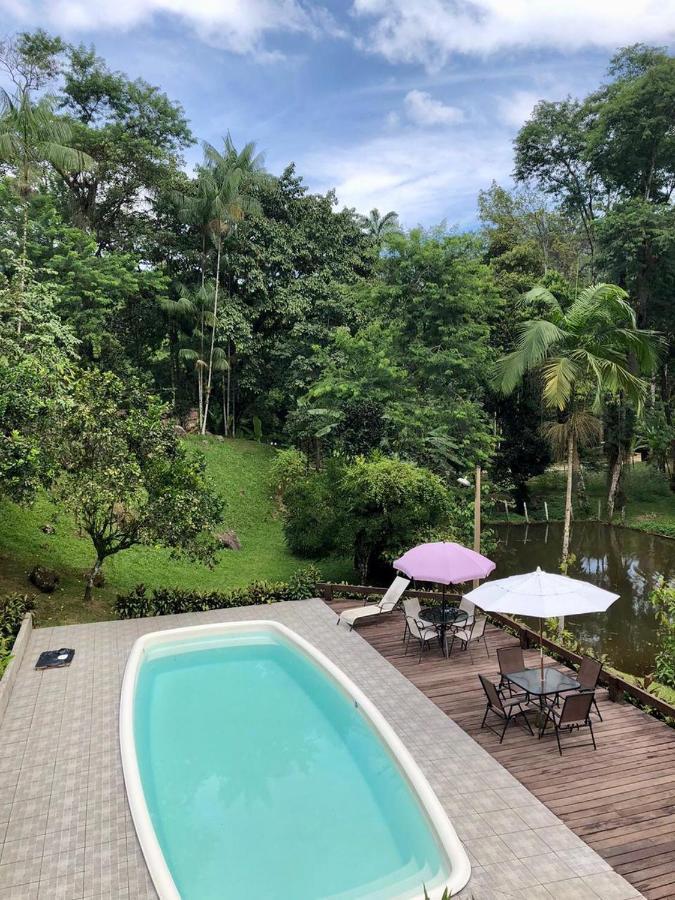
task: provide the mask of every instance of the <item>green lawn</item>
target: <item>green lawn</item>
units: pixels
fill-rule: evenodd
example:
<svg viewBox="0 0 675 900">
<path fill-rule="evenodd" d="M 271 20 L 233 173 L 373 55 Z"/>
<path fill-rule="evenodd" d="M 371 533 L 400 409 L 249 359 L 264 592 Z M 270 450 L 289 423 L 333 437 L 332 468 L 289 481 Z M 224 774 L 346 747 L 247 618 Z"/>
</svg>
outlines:
<svg viewBox="0 0 675 900">
<path fill-rule="evenodd" d="M 671 491 L 666 477 L 647 464 L 637 463 L 628 467 L 624 476 L 624 488 L 626 496 L 624 519 L 618 506 L 615 512 L 614 522 L 647 531 L 654 531 L 675 536 L 675 494 Z M 559 469 L 551 469 L 543 475 L 531 479 L 529 483 L 530 497 L 528 508 L 530 519 L 540 521 L 545 519 L 544 501 L 548 504 L 550 520 L 562 520 L 564 512 L 565 474 Z M 591 472 L 586 473 L 587 501 L 587 510 L 579 509 L 576 498 L 574 500 L 574 513 L 577 518 L 598 518 L 604 519 L 606 514 L 606 477 L 604 472 Z M 488 514 L 490 521 L 505 521 L 503 507 L 499 506 Z M 524 521 L 523 517 L 516 515 L 511 507 L 509 514 L 510 521 Z"/>
<path fill-rule="evenodd" d="M 212 478 L 227 502 L 223 528 L 235 530 L 242 544 L 241 551 L 222 551 L 218 564 L 212 570 L 191 561 L 172 559 L 167 551 L 160 548 L 134 548 L 106 561 L 104 568 L 106 582 L 89 605 L 82 604 L 83 574 L 93 564 L 93 549 L 89 540 L 79 537 L 71 519 L 42 496 L 30 509 L 22 509 L 6 501 L 0 502 L 0 592 L 33 590 L 26 575 L 37 562 L 58 571 L 61 579 L 59 589 L 52 595 L 38 594 L 38 622 L 43 626 L 112 618 L 112 603 L 117 593 L 126 591 L 141 581 L 150 586 L 166 585 L 197 589 L 227 589 L 245 585 L 255 580 L 285 580 L 294 570 L 309 563 L 291 555 L 285 547 L 280 518 L 270 497 L 267 474 L 275 451 L 268 446 L 242 440 L 220 441 L 214 438 L 189 438 L 205 453 Z M 324 578 L 346 580 L 353 574 L 348 560 L 330 560 L 319 563 Z M 50 535 L 43 533 L 41 527 L 47 523 L 55 524 L 56 532 Z"/>
</svg>

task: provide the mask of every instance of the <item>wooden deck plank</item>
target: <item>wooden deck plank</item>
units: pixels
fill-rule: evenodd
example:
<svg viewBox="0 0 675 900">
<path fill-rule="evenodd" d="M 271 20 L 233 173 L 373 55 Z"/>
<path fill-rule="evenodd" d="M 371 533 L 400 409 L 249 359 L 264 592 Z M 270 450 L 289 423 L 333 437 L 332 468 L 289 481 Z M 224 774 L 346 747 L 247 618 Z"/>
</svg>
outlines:
<svg viewBox="0 0 675 900">
<path fill-rule="evenodd" d="M 604 720 L 594 725 L 598 749 L 594 752 L 591 746 L 575 747 L 576 737 L 563 744 L 564 756 L 559 757 L 555 740 L 547 738 L 540 741 L 515 726 L 509 729 L 502 745 L 491 731 L 479 729 L 486 702 L 477 676 L 479 672 L 498 680 L 496 648 L 516 644 L 515 637 L 491 625 L 486 632 L 487 650 L 481 646 L 469 652 L 454 651 L 449 661 L 435 648 L 424 653 L 420 663 L 413 649 L 406 657 L 402 638 L 404 626 L 402 617 L 395 614 L 359 628 L 359 633 L 453 720 L 483 746 L 526 787 L 650 900 L 675 899 L 675 730 L 633 706 L 609 702 L 605 690 L 598 692 L 598 702 Z M 527 666 L 538 665 L 538 652 L 524 651 Z M 355 605 L 354 601 L 337 601 L 328 605 L 336 611 Z M 559 665 L 547 656 L 546 665 Z"/>
</svg>

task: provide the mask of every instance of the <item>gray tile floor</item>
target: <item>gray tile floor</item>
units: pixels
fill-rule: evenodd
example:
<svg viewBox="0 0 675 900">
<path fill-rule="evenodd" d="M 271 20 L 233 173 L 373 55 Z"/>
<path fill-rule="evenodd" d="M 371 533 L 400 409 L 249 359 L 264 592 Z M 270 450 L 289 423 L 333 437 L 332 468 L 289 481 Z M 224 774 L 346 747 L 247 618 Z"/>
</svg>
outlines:
<svg viewBox="0 0 675 900">
<path fill-rule="evenodd" d="M 284 622 L 325 652 L 372 698 L 416 758 L 447 811 L 469 853 L 473 867 L 472 880 L 461 896 L 484 900 L 513 898 L 575 900 L 626 900 L 640 895 L 489 755 L 357 634 L 335 626 L 335 615 L 321 600 L 157 618 L 34 630 L 0 730 L 0 900 L 83 900 L 87 898 L 142 900 L 156 897 L 136 838 L 127 803 L 118 746 L 118 716 L 121 679 L 129 650 L 137 637 L 150 631 L 206 622 L 268 618 Z M 67 646 L 77 649 L 70 668 L 37 673 L 33 667 L 40 650 Z"/>
</svg>

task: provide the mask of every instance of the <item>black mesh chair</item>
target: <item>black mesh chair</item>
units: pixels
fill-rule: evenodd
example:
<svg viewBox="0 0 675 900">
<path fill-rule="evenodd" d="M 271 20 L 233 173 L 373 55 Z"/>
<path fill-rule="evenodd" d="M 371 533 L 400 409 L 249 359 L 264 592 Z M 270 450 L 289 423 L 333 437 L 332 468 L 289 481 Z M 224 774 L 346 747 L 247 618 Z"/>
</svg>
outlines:
<svg viewBox="0 0 675 900">
<path fill-rule="evenodd" d="M 594 693 L 587 692 L 569 694 L 565 696 L 560 712 L 554 703 L 549 704 L 545 718 L 539 732 L 539 739 L 543 736 L 549 721 L 553 724 L 560 755 L 562 756 L 562 748 L 559 735 L 563 732 L 571 734 L 575 730 L 579 731 L 585 727 L 589 729 L 594 750 L 597 748 L 590 716 L 590 712 L 594 701 Z M 587 746 L 589 742 L 580 745 L 575 742 L 574 746 Z"/>
<path fill-rule="evenodd" d="M 499 736 L 501 744 L 509 724 L 513 721 L 519 724 L 518 719 L 522 719 L 523 726 L 534 736 L 534 733 L 526 715 L 526 711 L 529 701 L 526 694 L 521 694 L 506 698 L 502 697 L 499 693 L 496 685 L 483 675 L 478 675 L 487 700 L 486 710 L 482 721 L 481 728 L 486 727 Z M 503 721 L 503 728 L 500 730 L 486 723 L 487 718 L 489 714 L 493 714 Z"/>
</svg>

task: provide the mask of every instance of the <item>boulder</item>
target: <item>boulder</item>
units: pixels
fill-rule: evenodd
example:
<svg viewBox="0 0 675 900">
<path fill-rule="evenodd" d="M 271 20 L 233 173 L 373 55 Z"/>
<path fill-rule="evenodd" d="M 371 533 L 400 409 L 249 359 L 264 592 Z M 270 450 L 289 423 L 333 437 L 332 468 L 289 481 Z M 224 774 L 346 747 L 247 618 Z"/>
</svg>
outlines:
<svg viewBox="0 0 675 900">
<path fill-rule="evenodd" d="M 176 423 L 175 425 L 174 423 L 173 429 L 175 434 L 181 437 L 185 436 L 187 433 L 186 429 L 181 426 L 181 425 Z"/>
<path fill-rule="evenodd" d="M 36 565 L 29 574 L 29 579 L 31 583 L 43 593 L 52 593 L 58 585 L 59 581 L 59 575 L 54 571 L 44 566 Z"/>
<path fill-rule="evenodd" d="M 225 549 L 229 549 L 237 551 L 241 549 L 241 544 L 239 538 L 233 530 L 229 530 L 216 535 L 216 537 L 220 544 Z"/>
<path fill-rule="evenodd" d="M 183 426 L 186 432 L 191 433 L 195 433 L 199 431 L 199 414 L 198 410 L 193 408 L 193 409 L 188 410 L 183 419 Z"/>
<path fill-rule="evenodd" d="M 56 532 L 55 526 L 49 523 L 46 523 L 41 526 L 41 531 L 46 534 L 50 535 Z"/>
</svg>

